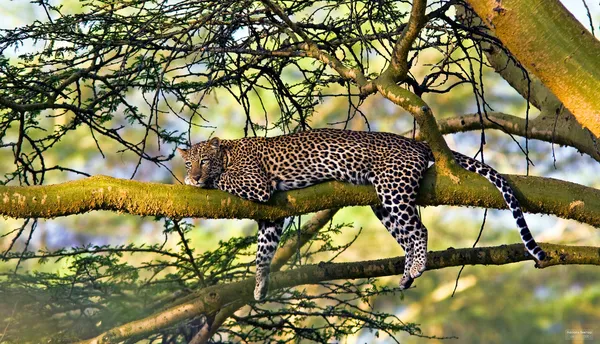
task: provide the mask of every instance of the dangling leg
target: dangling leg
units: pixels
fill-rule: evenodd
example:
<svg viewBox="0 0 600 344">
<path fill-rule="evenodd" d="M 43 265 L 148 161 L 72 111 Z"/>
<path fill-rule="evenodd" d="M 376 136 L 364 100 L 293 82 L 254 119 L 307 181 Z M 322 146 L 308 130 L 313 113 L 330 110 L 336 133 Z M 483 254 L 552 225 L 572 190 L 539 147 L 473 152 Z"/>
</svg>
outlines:
<svg viewBox="0 0 600 344">
<path fill-rule="evenodd" d="M 414 279 L 420 276 L 424 272 L 426 268 L 427 254 L 427 241 L 428 235 L 426 227 L 420 222 L 418 215 L 415 209 L 415 215 L 411 219 L 411 221 L 415 219 L 414 230 L 410 229 L 407 231 L 414 233 L 414 240 L 412 240 L 413 246 L 413 263 L 410 269 L 410 276 Z"/>
<path fill-rule="evenodd" d="M 260 301 L 266 297 L 268 290 L 269 274 L 271 261 L 278 246 L 283 229 L 284 219 L 280 219 L 275 221 L 259 220 L 258 223 L 258 245 L 256 257 L 256 284 L 254 292 L 254 296 L 255 300 Z"/>
<path fill-rule="evenodd" d="M 409 163 L 403 167 L 400 176 L 397 169 L 385 170 L 378 175 L 373 177 L 371 182 L 375 187 L 382 204 L 373 208 L 376 214 L 389 231 L 406 252 L 406 257 L 404 273 L 399 287 L 404 289 L 409 287 L 415 278 L 419 277 L 426 268 L 427 240 L 427 230 L 420 220 L 416 208 L 416 197 L 422 173 L 426 166 L 426 162 Z"/>
<path fill-rule="evenodd" d="M 394 238 L 401 246 L 405 252 L 405 262 L 403 276 L 400 283 L 400 287 L 403 289 L 409 288 L 413 281 L 409 272 L 413 259 L 413 244 L 411 243 L 405 242 L 405 240 L 401 235 L 401 228 L 391 217 L 389 212 L 381 205 L 371 207 L 375 214 L 388 230 Z"/>
</svg>

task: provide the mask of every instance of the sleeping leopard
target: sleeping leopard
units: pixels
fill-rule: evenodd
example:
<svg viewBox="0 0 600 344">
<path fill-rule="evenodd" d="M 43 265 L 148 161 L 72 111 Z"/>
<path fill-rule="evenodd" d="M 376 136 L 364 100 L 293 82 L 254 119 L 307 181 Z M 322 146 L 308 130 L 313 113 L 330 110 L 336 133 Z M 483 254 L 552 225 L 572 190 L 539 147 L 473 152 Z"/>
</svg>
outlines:
<svg viewBox="0 0 600 344">
<path fill-rule="evenodd" d="M 184 160 L 187 171 L 184 183 L 198 187 L 219 189 L 251 201 L 264 202 L 268 201 L 273 192 L 303 188 L 325 181 L 334 180 L 358 184 L 372 184 L 382 204 L 371 206 L 375 214 L 405 251 L 405 268 L 400 283 L 400 289 L 407 289 L 426 269 L 427 230 L 420 220 L 416 207 L 416 199 L 420 181 L 430 162 L 434 160 L 431 150 L 427 144 L 390 133 L 380 132 L 366 132 L 331 129 L 316 129 L 277 137 L 255 137 L 232 140 L 221 140 L 215 137 L 207 141 L 196 144 L 189 149 L 177 149 Z M 453 151 L 456 161 L 464 168 L 483 176 L 500 190 L 517 223 L 521 238 L 528 252 L 539 261 L 544 260 L 545 254 L 532 237 L 513 191 L 505 179 L 494 169 L 472 158 Z M 263 300 L 267 295 L 270 264 L 282 234 L 284 218 L 276 221 L 258 220 L 258 246 L 256 260 L 256 285 L 253 296 L 257 300 Z"/>
</svg>

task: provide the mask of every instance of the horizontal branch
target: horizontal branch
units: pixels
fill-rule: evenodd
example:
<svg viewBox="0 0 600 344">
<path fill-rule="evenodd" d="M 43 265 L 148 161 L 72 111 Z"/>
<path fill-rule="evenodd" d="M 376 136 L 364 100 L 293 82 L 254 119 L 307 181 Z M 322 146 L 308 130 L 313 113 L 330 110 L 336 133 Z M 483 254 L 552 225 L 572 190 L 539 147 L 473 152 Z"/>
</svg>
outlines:
<svg viewBox="0 0 600 344">
<path fill-rule="evenodd" d="M 134 321 L 112 329 L 94 338 L 80 342 L 91 344 L 120 342 L 125 339 L 144 335 L 176 324 L 181 321 L 203 314 L 211 314 L 232 302 L 251 302 L 253 295 L 254 278 L 239 282 L 212 286 L 197 292 L 192 299 L 140 320 Z M 320 263 L 316 265 L 307 265 L 300 268 L 271 274 L 270 287 L 272 291 L 279 289 L 340 279 L 372 278 L 385 276 L 402 275 L 405 257 L 347 263 Z M 513 244 L 494 247 L 455 249 L 450 249 L 428 253 L 427 271 L 465 265 L 504 265 L 533 259 L 526 252 L 523 244 Z M 559 265 L 581 264 L 590 265 L 600 265 L 600 247 L 571 246 L 563 245 L 540 244 L 548 255 L 548 260 L 544 262 L 544 267 Z"/>
<path fill-rule="evenodd" d="M 583 153 L 587 154 L 600 163 L 600 147 L 590 132 L 580 126 L 573 117 L 569 113 L 553 114 L 544 111 L 534 119 L 529 121 L 528 126 L 525 119 L 511 115 L 499 112 L 488 112 L 487 117 L 483 115 L 483 124 L 480 120 L 479 114 L 469 114 L 437 120 L 439 130 L 443 134 L 449 134 L 476 130 L 480 130 L 482 127 L 488 129 L 497 129 L 510 134 L 525 137 L 527 127 L 528 134 L 527 137 L 531 139 L 535 139 L 560 145 L 572 147 Z M 421 134 L 420 130 L 417 130 L 415 137 L 420 140 L 424 139 Z M 401 134 L 405 136 L 412 136 L 412 130 Z"/>
<path fill-rule="evenodd" d="M 0 186 L 0 215 L 18 218 L 49 218 L 83 213 L 93 210 L 110 210 L 144 216 L 166 216 L 172 218 L 194 217 L 199 218 L 234 218 L 273 219 L 313 212 L 325 209 L 378 204 L 379 200 L 371 185 L 358 186 L 339 182 L 329 182 L 302 189 L 275 193 L 268 203 L 260 203 L 248 201 L 219 190 L 209 190 L 181 185 L 172 185 L 134 181 L 103 176 L 94 176 L 88 178 L 59 184 L 40 186 Z M 550 178 L 528 176 L 504 175 L 515 189 L 517 197 L 526 212 L 550 214 L 600 227 L 600 190 Z M 429 169 L 423 179 L 417 201 L 418 205 L 443 205 L 472 206 L 501 209 L 506 207 L 501 194 L 485 179 L 473 173 L 464 172 L 461 176 L 462 183 L 458 185 L 449 177 L 436 174 L 435 169 Z"/>
</svg>

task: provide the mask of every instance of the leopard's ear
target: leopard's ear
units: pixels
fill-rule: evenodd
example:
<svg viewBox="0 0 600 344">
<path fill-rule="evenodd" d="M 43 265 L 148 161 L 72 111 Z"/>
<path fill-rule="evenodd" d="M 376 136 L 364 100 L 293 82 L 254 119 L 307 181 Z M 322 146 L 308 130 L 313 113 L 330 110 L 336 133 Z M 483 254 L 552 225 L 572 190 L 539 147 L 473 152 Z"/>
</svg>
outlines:
<svg viewBox="0 0 600 344">
<path fill-rule="evenodd" d="M 215 149 L 215 150 L 219 148 L 221 143 L 219 138 L 217 137 L 212 137 L 208 142 L 211 148 Z"/>
<path fill-rule="evenodd" d="M 182 149 L 178 147 L 177 149 L 176 149 L 180 156 L 184 158 L 187 156 L 187 151 L 186 149 Z"/>
</svg>

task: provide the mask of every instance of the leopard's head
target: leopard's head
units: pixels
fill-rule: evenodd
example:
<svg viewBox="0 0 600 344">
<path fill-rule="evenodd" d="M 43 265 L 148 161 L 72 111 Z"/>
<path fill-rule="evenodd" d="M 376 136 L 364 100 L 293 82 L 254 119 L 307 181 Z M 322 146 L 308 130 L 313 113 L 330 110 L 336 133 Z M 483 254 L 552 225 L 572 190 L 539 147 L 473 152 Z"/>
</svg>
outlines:
<svg viewBox="0 0 600 344">
<path fill-rule="evenodd" d="M 220 177 L 224 170 L 223 157 L 224 154 L 221 146 L 221 142 L 219 138 L 215 137 L 207 141 L 198 143 L 187 149 L 176 148 L 178 152 L 184 160 L 187 171 L 185 179 L 185 184 L 203 188 L 216 188 Z"/>
</svg>

